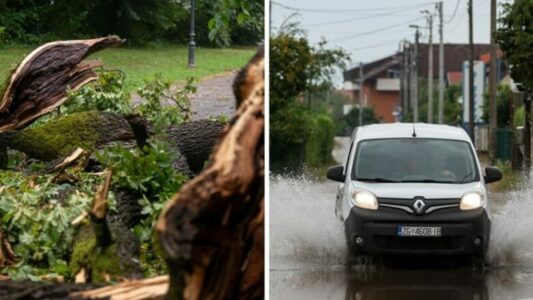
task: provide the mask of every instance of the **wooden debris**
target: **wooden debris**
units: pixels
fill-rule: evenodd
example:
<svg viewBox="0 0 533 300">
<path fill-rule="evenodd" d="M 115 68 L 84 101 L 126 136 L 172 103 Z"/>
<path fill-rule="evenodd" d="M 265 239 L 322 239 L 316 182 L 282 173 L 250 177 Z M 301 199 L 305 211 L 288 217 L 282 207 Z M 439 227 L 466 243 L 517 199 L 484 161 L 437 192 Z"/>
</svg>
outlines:
<svg viewBox="0 0 533 300">
<path fill-rule="evenodd" d="M 104 287 L 92 290 L 77 292 L 70 294 L 71 297 L 85 298 L 90 299 L 107 298 L 111 300 L 134 300 L 163 299 L 168 289 L 169 280 L 169 276 L 161 276 L 153 278 L 140 280 L 127 281 L 116 285 Z"/>
<path fill-rule="evenodd" d="M 156 226 L 165 259 L 169 265 L 170 277 L 170 287 L 166 299 L 260 299 L 264 297 L 263 277 L 264 267 L 264 136 L 264 62 L 260 51 L 238 77 L 246 79 L 237 91 L 236 99 L 242 99 L 235 116 L 225 130 L 211 158 L 211 164 L 195 178 L 183 187 L 166 206 Z"/>
<path fill-rule="evenodd" d="M 0 132 L 19 129 L 26 127 L 41 116 L 53 111 L 67 99 L 66 95 L 68 86 L 72 90 L 76 90 L 98 77 L 92 69 L 101 65 L 99 61 L 82 62 L 86 57 L 95 52 L 108 47 L 120 45 L 124 41 L 115 35 L 102 38 L 83 40 L 60 41 L 48 43 L 39 47 L 26 56 L 10 76 L 9 81 L 4 90 L 0 90 Z"/>
<path fill-rule="evenodd" d="M 7 238 L 1 230 L 0 231 L 0 268 L 8 266 L 14 265 L 18 260 L 17 256 L 13 250 Z"/>
<path fill-rule="evenodd" d="M 109 170 L 106 175 L 104 181 L 97 192 L 94 199 L 92 208 L 89 213 L 98 245 L 101 247 L 105 247 L 111 244 L 113 240 L 111 234 L 106 218 L 107 206 L 107 201 L 109 189 L 111 183 L 112 171 Z"/>
<path fill-rule="evenodd" d="M 47 167 L 46 173 L 52 173 L 60 171 L 72 166 L 76 163 L 81 161 L 82 165 L 89 156 L 89 153 L 82 148 L 78 147 L 70 154 L 61 160 L 52 162 L 48 168 Z"/>
</svg>

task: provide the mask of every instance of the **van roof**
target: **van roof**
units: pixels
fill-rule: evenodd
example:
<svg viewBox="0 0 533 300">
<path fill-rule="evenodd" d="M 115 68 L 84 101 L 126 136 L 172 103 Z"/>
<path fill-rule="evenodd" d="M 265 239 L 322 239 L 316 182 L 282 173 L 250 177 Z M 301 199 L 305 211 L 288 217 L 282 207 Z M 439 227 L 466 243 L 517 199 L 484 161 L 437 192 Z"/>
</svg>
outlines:
<svg viewBox="0 0 533 300">
<path fill-rule="evenodd" d="M 354 136 L 351 137 L 359 139 L 357 140 L 392 138 L 411 138 L 413 133 L 413 123 L 389 123 L 385 124 L 375 124 L 359 127 L 354 130 Z M 470 138 L 464 129 L 460 127 L 454 127 L 447 125 L 443 125 L 420 123 L 415 123 L 414 126 L 417 138 L 433 138 L 458 140 L 470 142 Z"/>
</svg>

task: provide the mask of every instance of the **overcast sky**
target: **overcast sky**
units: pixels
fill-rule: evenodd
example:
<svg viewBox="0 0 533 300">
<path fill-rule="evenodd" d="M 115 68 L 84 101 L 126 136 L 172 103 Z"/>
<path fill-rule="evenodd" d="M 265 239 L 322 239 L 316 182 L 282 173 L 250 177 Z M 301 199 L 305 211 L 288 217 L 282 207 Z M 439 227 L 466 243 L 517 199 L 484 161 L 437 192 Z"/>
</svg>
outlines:
<svg viewBox="0 0 533 300">
<path fill-rule="evenodd" d="M 424 0 L 335 0 L 319 1 L 297 0 L 275 0 L 271 7 L 272 31 L 276 32 L 282 22 L 294 12 L 291 8 L 299 9 L 299 15 L 292 19 L 300 22 L 301 26 L 306 32 L 311 43 L 315 44 L 324 37 L 330 46 L 338 46 L 348 51 L 352 58 L 352 65 L 357 65 L 360 61 L 369 62 L 392 54 L 397 50 L 401 39 L 414 40 L 414 29 L 409 27 L 409 23 L 427 27 L 427 22 L 420 11 L 426 9 L 436 14 L 435 2 Z M 443 0 L 444 30 L 444 43 L 468 43 L 468 19 L 467 8 L 468 0 Z M 490 43 L 490 0 L 473 0 L 474 6 L 474 43 Z M 434 16 L 433 41 L 438 43 L 438 16 Z M 422 42 L 428 42 L 428 29 L 422 29 Z M 282 7 L 277 3 L 287 7 Z"/>
</svg>

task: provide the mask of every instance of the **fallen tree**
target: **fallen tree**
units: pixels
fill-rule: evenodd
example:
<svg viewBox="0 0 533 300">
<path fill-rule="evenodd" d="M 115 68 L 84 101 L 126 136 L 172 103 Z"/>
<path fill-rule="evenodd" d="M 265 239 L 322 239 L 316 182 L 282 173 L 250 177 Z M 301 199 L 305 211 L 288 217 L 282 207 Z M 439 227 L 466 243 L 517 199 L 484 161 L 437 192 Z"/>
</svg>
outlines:
<svg viewBox="0 0 533 300">
<path fill-rule="evenodd" d="M 152 299 L 166 294 L 167 299 L 226 299 L 238 298 L 255 299 L 263 297 L 264 257 L 264 72 L 263 52 L 259 52 L 239 75 L 235 85 L 236 97 L 240 99 L 236 114 L 220 134 L 220 124 L 204 122 L 201 128 L 211 128 L 206 132 L 193 129 L 192 124 L 183 124 L 183 129 L 175 129 L 176 139 L 188 139 L 191 143 L 198 142 L 205 146 L 201 148 L 190 147 L 186 150 L 187 143 L 175 142 L 177 148 L 194 156 L 194 170 L 202 170 L 211 148 L 214 144 L 210 139 L 220 137 L 205 169 L 195 178 L 183 187 L 177 195 L 168 203 L 157 224 L 157 230 L 164 257 L 169 267 L 170 277 L 163 277 L 152 280 L 136 281 L 79 293 L 70 293 L 91 288 L 87 286 L 6 282 L 0 281 L 0 296 L 8 295 L 9 299 L 83 299 L 93 297 L 119 299 Z M 138 278 L 139 268 L 135 264 L 138 246 L 132 243 L 131 231 L 124 226 L 119 230 L 107 216 L 105 208 L 105 196 L 110 188 L 110 177 L 107 177 L 98 194 L 90 214 L 90 226 L 84 225 L 77 235 L 69 266 L 78 281 L 102 282 L 127 278 Z M 50 170 L 59 170 L 70 165 L 76 157 L 77 146 L 87 152 L 101 142 L 111 140 L 102 135 L 84 137 L 80 143 L 92 140 L 91 144 L 78 144 L 67 150 L 62 149 L 51 153 L 34 149 L 42 146 L 35 131 L 39 129 L 48 132 L 53 121 L 34 128 L 23 128 L 28 125 L 9 118 L 11 127 L 0 134 L 0 158 L 2 146 L 16 147 L 31 156 L 35 155 L 44 160 L 55 160 Z M 112 139 L 135 138 L 140 145 L 149 134 L 146 126 L 135 127 L 130 119 L 116 114 L 89 112 L 91 118 L 101 124 L 108 120 L 115 120 L 120 134 L 105 132 L 114 135 Z M 105 121 L 99 120 L 105 114 Z M 30 147 L 27 140 L 33 140 Z"/>
<path fill-rule="evenodd" d="M 235 88 L 239 93 L 236 98 L 242 100 L 235 115 L 225 129 L 206 169 L 182 188 L 178 194 L 168 203 L 157 224 L 157 230 L 165 259 L 169 265 L 170 279 L 170 287 L 166 299 L 255 299 L 263 297 L 263 285 L 264 259 L 263 255 L 264 237 L 264 68 L 262 52 L 259 52 L 238 77 L 248 79 L 240 81 L 247 86 Z"/>
<path fill-rule="evenodd" d="M 195 121 L 185 122 L 175 127 L 172 127 L 167 130 L 167 139 L 170 145 L 184 155 L 188 165 L 193 174 L 197 174 L 204 168 L 205 164 L 212 152 L 217 140 L 222 132 L 224 125 L 222 122 L 213 120 L 206 119 Z"/>
</svg>

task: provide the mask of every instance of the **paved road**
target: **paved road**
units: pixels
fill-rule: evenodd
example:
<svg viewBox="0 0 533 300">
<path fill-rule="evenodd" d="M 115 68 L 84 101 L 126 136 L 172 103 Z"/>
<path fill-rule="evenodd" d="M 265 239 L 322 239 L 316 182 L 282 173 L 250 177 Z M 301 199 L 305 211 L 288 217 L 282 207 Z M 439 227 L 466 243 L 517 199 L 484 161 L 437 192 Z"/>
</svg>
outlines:
<svg viewBox="0 0 533 300">
<path fill-rule="evenodd" d="M 304 178 L 292 179 L 277 177 L 271 182 L 270 203 L 270 299 L 355 299 L 359 300 L 412 299 L 533 299 L 533 226 L 533 181 L 524 181 L 524 190 L 518 192 L 490 194 L 493 205 L 493 219 L 491 243 L 489 254 L 490 267 L 483 272 L 474 270 L 470 265 L 452 265 L 445 261 L 440 261 L 437 266 L 434 260 L 426 262 L 413 261 L 398 265 L 375 263 L 370 264 L 348 265 L 346 258 L 346 252 L 341 223 L 334 218 L 334 197 L 337 184 L 327 181 L 310 181 Z M 339 139 L 334 155 L 338 159 L 343 157 L 346 143 Z M 404 258 L 399 257 L 395 260 L 402 262 Z M 411 267 L 416 263 L 416 268 Z"/>
<path fill-rule="evenodd" d="M 211 117 L 224 116 L 229 117 L 233 116 L 235 109 L 235 100 L 232 87 L 233 81 L 237 73 L 237 71 L 215 75 L 204 79 L 197 84 L 197 93 L 192 95 L 191 96 L 191 107 L 193 114 L 192 119 L 195 120 Z M 136 106 L 143 101 L 141 97 L 135 93 L 132 96 L 132 101 Z M 178 88 L 181 84 L 177 84 L 174 88 Z"/>
<path fill-rule="evenodd" d="M 216 116 L 223 115 L 227 117 L 231 117 L 235 110 L 235 100 L 232 87 L 236 72 L 232 72 L 211 77 L 202 81 L 198 85 L 198 89 L 196 94 L 191 97 L 191 104 L 194 120 L 201 119 L 211 116 Z"/>
</svg>

